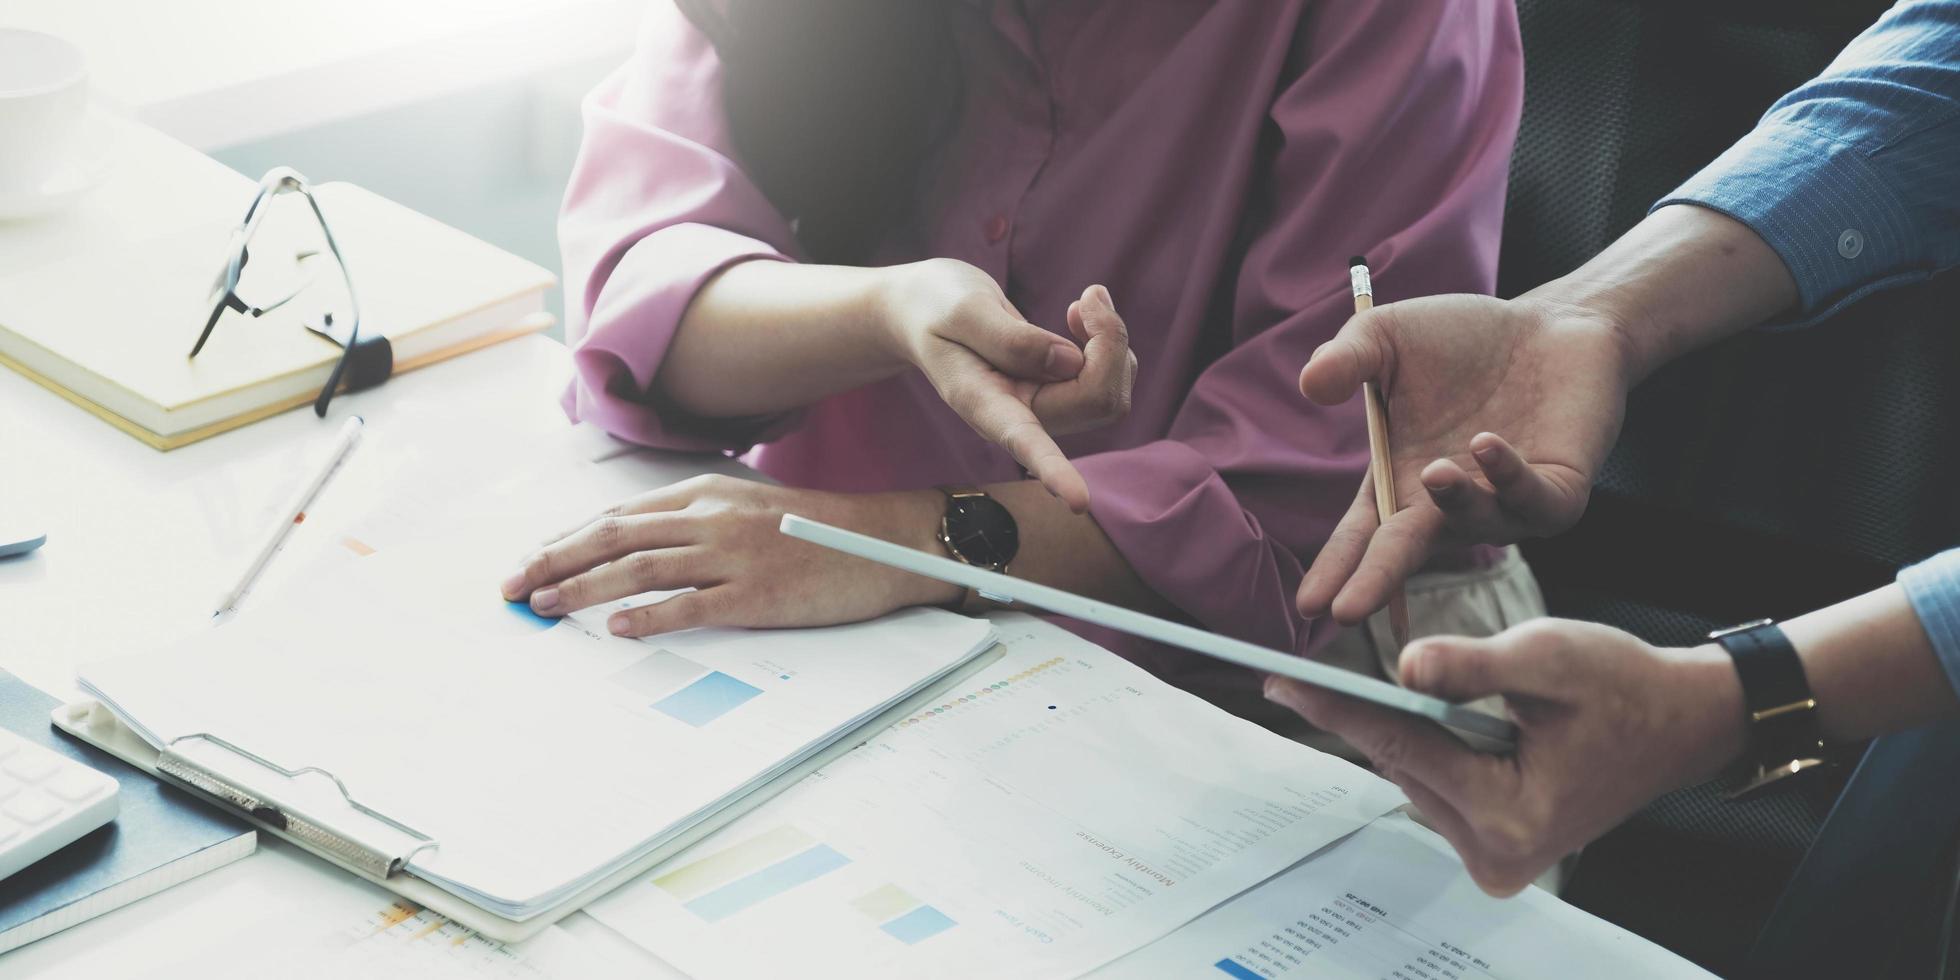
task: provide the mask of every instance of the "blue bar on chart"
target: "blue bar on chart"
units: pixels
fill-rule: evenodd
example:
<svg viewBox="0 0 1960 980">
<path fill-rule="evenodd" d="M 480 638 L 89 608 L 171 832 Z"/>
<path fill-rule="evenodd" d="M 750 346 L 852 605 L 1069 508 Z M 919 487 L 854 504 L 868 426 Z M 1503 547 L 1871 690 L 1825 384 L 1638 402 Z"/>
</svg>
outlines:
<svg viewBox="0 0 1960 980">
<path fill-rule="evenodd" d="M 848 857 L 826 845 L 819 844 L 685 903 L 686 908 L 706 921 L 715 922 L 811 881 L 850 863 Z"/>
<path fill-rule="evenodd" d="M 1237 980 L 1263 980 L 1262 976 L 1231 958 L 1219 960 L 1215 965 L 1216 968 Z"/>
<path fill-rule="evenodd" d="M 913 945 L 956 926 L 957 922 L 930 905 L 922 905 L 906 914 L 883 924 L 881 929 L 907 945 Z"/>
<path fill-rule="evenodd" d="M 703 727 L 763 692 L 759 689 L 720 671 L 714 671 L 652 705 L 654 709 L 694 727 Z"/>
</svg>

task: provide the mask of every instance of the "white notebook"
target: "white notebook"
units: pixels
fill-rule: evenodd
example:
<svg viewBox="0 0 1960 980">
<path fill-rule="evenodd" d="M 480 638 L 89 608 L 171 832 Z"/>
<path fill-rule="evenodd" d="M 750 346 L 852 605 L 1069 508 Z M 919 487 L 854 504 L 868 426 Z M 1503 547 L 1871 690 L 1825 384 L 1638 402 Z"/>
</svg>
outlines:
<svg viewBox="0 0 1960 980">
<path fill-rule="evenodd" d="M 699 630 L 639 642 L 608 636 L 601 625 L 616 603 L 561 622 L 542 620 L 496 595 L 503 546 L 441 539 L 351 562 L 348 574 L 261 602 L 227 625 L 155 653 L 86 666 L 80 673 L 81 686 L 146 741 L 236 787 L 280 783 L 290 813 L 324 812 L 339 804 L 336 777 L 355 805 L 389 823 L 363 842 L 403 870 L 500 917 L 521 921 L 553 909 L 608 875 L 655 851 L 993 646 L 989 624 L 937 610 L 910 610 L 853 627 L 775 631 Z M 268 775 L 268 768 L 321 771 L 288 779 Z"/>
<path fill-rule="evenodd" d="M 229 240 L 256 188 L 254 180 L 226 169 L 188 147 L 129 121 L 92 117 L 117 165 L 74 212 L 15 227 L 0 222 L 0 364 L 13 368 L 150 445 L 167 450 L 312 401 L 338 359 L 340 348 L 303 327 L 326 311 L 347 312 L 344 287 L 305 202 L 294 194 L 275 199 L 254 242 L 241 293 L 259 303 L 306 286 L 299 298 L 258 318 L 228 312 L 196 359 L 187 357 L 210 312 L 212 281 L 225 264 Z M 554 280 L 549 271 L 368 191 L 315 172 L 317 195 L 359 290 L 363 335 L 389 337 L 397 373 L 549 326 L 543 296 Z M 293 259 L 301 252 L 320 253 L 302 264 Z"/>
</svg>

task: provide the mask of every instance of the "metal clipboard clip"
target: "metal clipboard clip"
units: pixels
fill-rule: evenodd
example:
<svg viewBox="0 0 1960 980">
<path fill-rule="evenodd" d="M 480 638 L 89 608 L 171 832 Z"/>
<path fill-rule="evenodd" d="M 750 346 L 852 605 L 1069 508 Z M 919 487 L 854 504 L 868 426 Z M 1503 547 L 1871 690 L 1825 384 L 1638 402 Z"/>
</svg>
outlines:
<svg viewBox="0 0 1960 980">
<path fill-rule="evenodd" d="M 377 879 L 386 879 L 404 870 L 412 859 L 423 850 L 440 846 L 438 840 L 356 800 L 338 776 L 318 766 L 289 769 L 210 733 L 191 733 L 174 738 L 160 752 L 155 765 L 156 771 L 244 813 Z M 191 757 L 177 746 L 194 741 L 207 743 L 292 782 L 306 776 L 319 776 L 330 782 L 345 808 L 382 827 L 362 826 L 360 821 L 341 818 L 329 819 L 318 812 L 318 805 L 298 804 L 286 794 L 272 794 L 264 788 Z"/>
</svg>

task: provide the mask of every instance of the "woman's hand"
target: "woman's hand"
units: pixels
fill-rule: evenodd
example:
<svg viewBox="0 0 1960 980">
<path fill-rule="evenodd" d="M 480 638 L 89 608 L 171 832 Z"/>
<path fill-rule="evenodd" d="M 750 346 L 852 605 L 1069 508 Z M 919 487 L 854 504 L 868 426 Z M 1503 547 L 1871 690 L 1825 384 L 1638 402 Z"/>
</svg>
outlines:
<svg viewBox="0 0 1960 980">
<path fill-rule="evenodd" d="M 1488 639 L 1433 637 L 1414 642 L 1401 654 L 1400 675 L 1406 687 L 1455 702 L 1502 694 L 1514 714 L 1519 733 L 1514 755 L 1479 754 L 1430 722 L 1283 678 L 1268 678 L 1266 696 L 1348 741 L 1394 781 L 1459 853 L 1472 877 L 1491 895 L 1514 894 L 1562 857 L 1615 826 L 1656 795 L 1712 776 L 1744 748 L 1744 712 L 1739 680 L 1730 658 L 1717 647 L 1655 648 L 1626 633 L 1596 624 L 1546 619 L 1520 625 Z"/>
<path fill-rule="evenodd" d="M 1051 437 L 1094 428 L 1121 419 L 1129 409 L 1136 368 L 1126 328 L 1104 286 L 1090 286 L 1066 313 L 1067 325 L 1081 347 L 1026 320 L 984 271 L 958 260 L 934 259 L 893 268 L 879 304 L 897 354 L 922 371 L 944 401 L 983 437 L 1007 449 L 1032 476 L 1079 514 L 1089 505 L 1087 485 Z"/>
<path fill-rule="evenodd" d="M 723 476 L 703 476 L 653 491 L 608 509 L 589 522 L 562 535 L 525 560 L 501 590 L 508 600 L 526 600 L 540 615 L 557 616 L 644 592 L 692 589 L 667 600 L 612 614 L 606 627 L 616 635 L 637 637 L 705 626 L 783 627 L 828 625 L 869 619 L 906 606 L 951 603 L 963 595 L 959 587 L 872 563 L 780 534 L 780 517 L 791 512 L 914 547 L 931 548 L 944 501 L 936 490 L 875 494 L 836 494 L 784 488 Z"/>
</svg>

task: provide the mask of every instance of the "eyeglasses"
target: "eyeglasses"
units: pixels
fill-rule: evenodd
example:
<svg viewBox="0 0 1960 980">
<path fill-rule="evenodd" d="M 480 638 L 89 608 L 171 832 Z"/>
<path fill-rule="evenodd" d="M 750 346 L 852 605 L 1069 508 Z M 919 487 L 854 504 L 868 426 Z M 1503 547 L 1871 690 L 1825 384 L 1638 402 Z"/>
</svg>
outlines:
<svg viewBox="0 0 1960 980">
<path fill-rule="evenodd" d="M 318 327 L 309 325 L 308 329 L 341 345 L 342 353 L 313 405 L 316 415 L 324 417 L 330 402 L 339 387 L 359 340 L 359 308 L 352 279 L 327 221 L 305 177 L 288 167 L 278 167 L 265 174 L 241 225 L 232 232 L 227 248 L 227 263 L 214 282 L 211 293 L 211 312 L 189 356 L 193 358 L 203 349 L 226 310 L 256 318 L 297 298 L 310 284 L 310 278 L 303 278 L 297 286 L 263 305 L 249 302 L 239 295 L 240 280 L 250 257 L 249 246 L 274 198 L 293 191 L 305 197 L 341 275 L 346 290 L 348 311 L 344 319 L 325 312 Z M 295 254 L 295 262 L 304 267 L 316 253 L 302 251 Z"/>
</svg>

